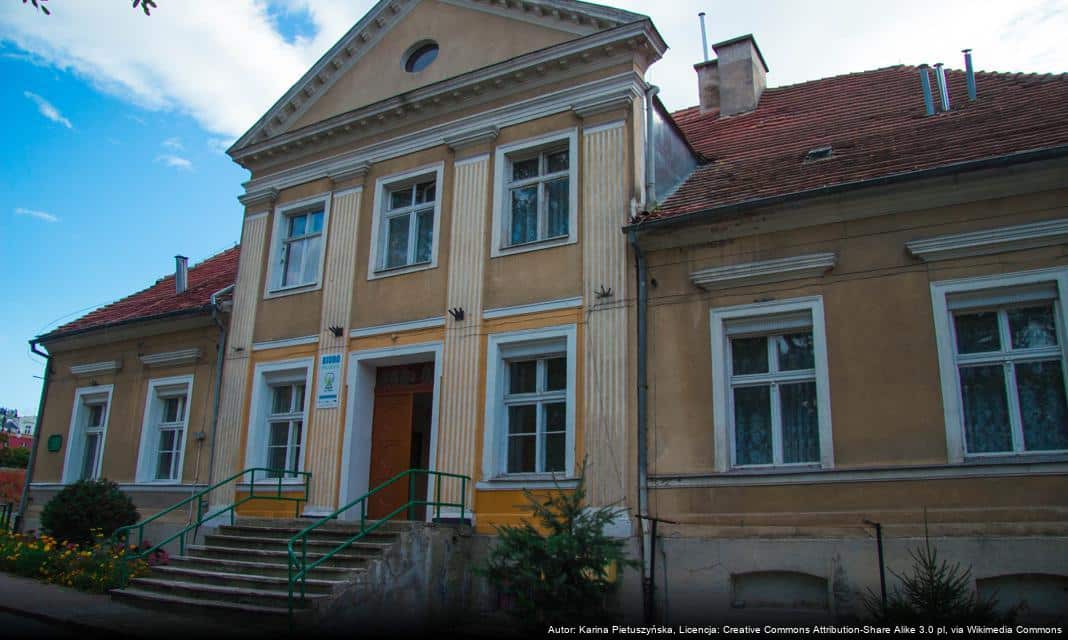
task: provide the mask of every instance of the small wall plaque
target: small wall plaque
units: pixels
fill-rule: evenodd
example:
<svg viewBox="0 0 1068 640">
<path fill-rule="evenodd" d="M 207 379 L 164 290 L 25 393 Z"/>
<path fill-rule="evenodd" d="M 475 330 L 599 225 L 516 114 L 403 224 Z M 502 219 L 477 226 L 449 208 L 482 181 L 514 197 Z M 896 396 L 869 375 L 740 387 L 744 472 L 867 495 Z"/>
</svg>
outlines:
<svg viewBox="0 0 1068 640">
<path fill-rule="evenodd" d="M 47 442 L 47 452 L 57 452 L 61 450 L 62 444 L 62 436 L 58 434 L 55 434 L 48 437 Z"/>
</svg>

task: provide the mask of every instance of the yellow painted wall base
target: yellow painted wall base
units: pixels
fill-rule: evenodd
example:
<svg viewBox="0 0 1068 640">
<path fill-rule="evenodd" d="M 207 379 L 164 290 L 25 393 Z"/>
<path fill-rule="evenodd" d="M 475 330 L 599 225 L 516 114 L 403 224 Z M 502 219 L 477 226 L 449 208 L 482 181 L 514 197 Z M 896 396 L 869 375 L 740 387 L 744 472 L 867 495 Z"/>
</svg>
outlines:
<svg viewBox="0 0 1068 640">
<path fill-rule="evenodd" d="M 237 507 L 238 516 L 272 518 L 290 518 L 299 517 L 300 513 L 304 506 L 304 502 L 298 502 L 292 499 L 303 497 L 304 493 L 301 489 L 300 491 L 283 492 L 281 496 L 291 499 L 286 500 L 266 497 L 262 498 L 257 497 Z M 235 497 L 235 503 L 248 497 L 248 491 L 238 491 Z M 256 495 L 260 495 L 259 489 Z"/>
</svg>

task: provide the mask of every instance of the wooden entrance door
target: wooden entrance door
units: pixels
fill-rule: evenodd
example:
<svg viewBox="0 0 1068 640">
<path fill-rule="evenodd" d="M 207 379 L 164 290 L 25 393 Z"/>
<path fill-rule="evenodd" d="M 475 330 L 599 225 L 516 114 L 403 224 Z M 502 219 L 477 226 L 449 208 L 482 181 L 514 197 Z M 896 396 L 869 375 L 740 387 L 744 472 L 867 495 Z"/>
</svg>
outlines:
<svg viewBox="0 0 1068 640">
<path fill-rule="evenodd" d="M 373 489 L 406 470 L 412 468 L 413 458 L 412 452 L 416 395 L 433 391 L 433 362 L 396 367 L 380 368 L 377 373 L 372 425 L 372 443 L 369 488 Z M 409 482 L 425 483 L 426 478 L 421 476 L 398 481 L 378 492 L 370 500 L 368 506 L 369 517 L 378 518 L 385 516 L 409 500 Z M 407 514 L 401 513 L 397 517 L 406 518 Z"/>
</svg>

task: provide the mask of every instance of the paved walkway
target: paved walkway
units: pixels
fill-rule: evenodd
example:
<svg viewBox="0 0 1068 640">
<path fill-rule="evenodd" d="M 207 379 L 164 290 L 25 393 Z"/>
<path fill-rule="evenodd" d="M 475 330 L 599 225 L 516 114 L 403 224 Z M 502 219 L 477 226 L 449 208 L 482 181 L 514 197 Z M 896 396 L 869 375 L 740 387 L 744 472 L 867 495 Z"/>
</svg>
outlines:
<svg viewBox="0 0 1068 640">
<path fill-rule="evenodd" d="M 37 620 L 56 630 L 54 634 L 44 637 L 73 637 L 66 632 L 85 633 L 92 637 L 108 634 L 111 638 L 186 637 L 262 638 L 276 636 L 285 628 L 271 633 L 261 628 L 250 627 L 247 623 L 208 618 L 137 607 L 115 601 L 108 595 L 91 594 L 72 589 L 0 572 L 0 611 L 21 618 Z"/>
</svg>

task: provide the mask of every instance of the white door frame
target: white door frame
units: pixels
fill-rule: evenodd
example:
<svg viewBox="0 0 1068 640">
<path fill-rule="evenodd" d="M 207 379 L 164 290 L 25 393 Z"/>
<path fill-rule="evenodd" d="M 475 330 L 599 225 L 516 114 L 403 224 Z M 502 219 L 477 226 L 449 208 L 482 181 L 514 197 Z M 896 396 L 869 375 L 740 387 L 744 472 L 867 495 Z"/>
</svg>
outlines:
<svg viewBox="0 0 1068 640">
<path fill-rule="evenodd" d="M 441 340 L 411 345 L 354 351 L 349 354 L 347 399 L 341 468 L 341 478 L 339 496 L 339 507 L 343 506 L 365 494 L 369 489 L 369 478 L 372 440 L 372 429 L 376 372 L 378 367 L 418 363 L 433 359 L 434 370 L 429 461 L 429 470 L 436 470 L 436 456 L 443 345 Z M 339 517 L 343 520 L 358 518 L 358 514 L 345 512 Z M 433 495 L 433 480 L 428 485 L 428 495 Z M 427 520 L 433 511 L 427 508 Z"/>
</svg>

